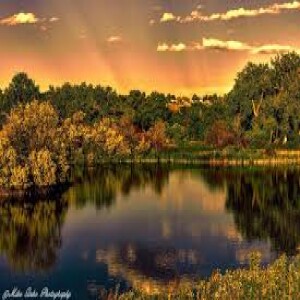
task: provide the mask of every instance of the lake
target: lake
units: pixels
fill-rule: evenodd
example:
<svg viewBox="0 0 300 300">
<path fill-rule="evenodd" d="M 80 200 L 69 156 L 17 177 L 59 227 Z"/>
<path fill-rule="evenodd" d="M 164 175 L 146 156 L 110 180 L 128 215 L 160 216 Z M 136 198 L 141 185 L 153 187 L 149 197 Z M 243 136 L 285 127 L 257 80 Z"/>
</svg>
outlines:
<svg viewBox="0 0 300 300">
<path fill-rule="evenodd" d="M 176 285 L 182 280 L 209 277 L 215 269 L 223 270 L 247 266 L 249 253 L 258 250 L 262 253 L 262 264 L 271 263 L 281 252 L 292 256 L 300 250 L 300 170 L 296 168 L 290 169 L 277 169 L 174 167 L 152 165 L 134 166 L 126 165 L 122 166 L 110 165 L 96 169 L 73 171 L 74 185 L 49 199 L 6 201 L 0 202 L 0 292 L 17 287 L 23 291 L 28 287 L 38 290 L 47 287 L 52 290 L 70 290 L 73 299 L 95 299 L 101 289 L 119 289 L 124 291 L 132 287 L 149 292 Z"/>
</svg>

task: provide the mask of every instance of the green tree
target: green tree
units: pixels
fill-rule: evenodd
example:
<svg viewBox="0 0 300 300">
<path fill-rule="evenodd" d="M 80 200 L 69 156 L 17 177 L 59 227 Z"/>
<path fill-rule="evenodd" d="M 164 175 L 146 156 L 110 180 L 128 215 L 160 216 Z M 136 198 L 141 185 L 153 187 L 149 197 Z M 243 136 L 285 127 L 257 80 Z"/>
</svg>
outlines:
<svg viewBox="0 0 300 300">
<path fill-rule="evenodd" d="M 1 108 L 6 112 L 9 112 L 11 108 L 18 104 L 25 104 L 35 99 L 36 100 L 40 99 L 41 95 L 39 88 L 32 79 L 28 77 L 27 73 L 17 73 L 12 79 L 8 87 L 4 90 L 3 97 L 3 103 Z"/>
<path fill-rule="evenodd" d="M 163 94 L 155 92 L 153 92 L 142 101 L 135 111 L 134 122 L 137 126 L 143 130 L 147 130 L 157 122 L 155 121 L 162 120 L 167 122 L 171 116 L 171 112 L 168 108 L 168 104 L 170 99 Z"/>
<path fill-rule="evenodd" d="M 233 88 L 228 95 L 228 107 L 230 115 L 239 115 L 241 125 L 244 130 L 250 130 L 252 127 L 254 118 L 259 116 L 261 110 L 261 106 L 268 96 L 273 94 L 274 90 L 271 83 L 271 70 L 267 64 L 258 64 L 248 63 L 246 67 L 238 74 Z"/>
</svg>

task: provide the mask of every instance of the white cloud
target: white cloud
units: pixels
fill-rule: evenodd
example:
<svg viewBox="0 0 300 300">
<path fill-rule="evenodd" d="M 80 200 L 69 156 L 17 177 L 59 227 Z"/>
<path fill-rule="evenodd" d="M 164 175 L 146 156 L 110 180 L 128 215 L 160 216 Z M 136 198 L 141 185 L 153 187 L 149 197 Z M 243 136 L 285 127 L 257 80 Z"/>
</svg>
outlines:
<svg viewBox="0 0 300 300">
<path fill-rule="evenodd" d="M 58 22 L 59 20 L 59 18 L 57 17 L 51 17 L 49 20 L 49 22 L 53 23 L 54 22 Z"/>
<path fill-rule="evenodd" d="M 183 43 L 177 43 L 179 44 L 175 44 L 171 45 L 170 50 L 170 51 L 179 52 L 183 51 L 187 49 L 187 46 Z"/>
<path fill-rule="evenodd" d="M 151 19 L 149 22 L 150 25 L 154 25 L 156 23 L 154 19 Z"/>
<path fill-rule="evenodd" d="M 13 26 L 21 24 L 34 24 L 39 22 L 39 20 L 35 15 L 34 13 L 26 13 L 20 12 L 20 13 L 1 19 L 0 22 L 1 25 Z"/>
<path fill-rule="evenodd" d="M 178 52 L 189 51 L 202 50 L 203 48 L 204 47 L 200 44 L 195 42 L 190 45 L 185 45 L 187 44 L 181 42 L 177 44 L 172 44 L 168 45 L 167 43 L 162 43 L 158 44 L 157 49 L 158 52 Z"/>
<path fill-rule="evenodd" d="M 211 49 L 218 49 L 237 50 L 248 50 L 252 47 L 247 44 L 239 41 L 224 41 L 212 38 L 203 38 L 202 44 L 204 49 L 210 48 Z"/>
<path fill-rule="evenodd" d="M 300 49 L 291 46 L 285 45 L 271 44 L 269 45 L 264 45 L 257 47 L 253 47 L 251 50 L 252 53 L 257 54 L 266 54 L 283 53 L 292 52 L 294 51 L 300 54 Z"/>
<path fill-rule="evenodd" d="M 160 22 L 167 22 L 172 21 L 179 20 L 178 17 L 177 17 L 172 13 L 168 12 L 164 12 L 160 20 Z"/>
<path fill-rule="evenodd" d="M 194 51 L 201 51 L 207 49 L 223 51 L 244 51 L 248 52 L 252 54 L 273 54 L 290 52 L 294 51 L 300 54 L 300 48 L 294 47 L 288 45 L 272 44 L 266 44 L 257 46 L 248 44 L 240 41 L 236 41 L 232 40 L 226 41 L 213 38 L 203 38 L 201 43 L 193 42 L 188 45 L 182 43 L 174 44 L 160 43 L 157 48 L 157 52 L 171 52 Z"/>
<path fill-rule="evenodd" d="M 169 45 L 166 43 L 160 43 L 159 45 L 158 43 L 157 50 L 159 52 L 164 52 L 169 51 Z"/>
<path fill-rule="evenodd" d="M 294 1 L 292 2 L 288 2 L 280 4 L 276 3 L 268 6 L 255 9 L 240 8 L 229 10 L 223 13 L 214 13 L 210 15 L 204 15 L 200 12 L 201 7 L 197 7 L 197 9 L 193 11 L 187 16 L 184 17 L 180 16 L 176 16 L 171 12 L 167 12 L 163 14 L 160 20 L 162 22 L 176 21 L 180 23 L 187 23 L 197 21 L 204 22 L 217 21 L 215 20 L 227 21 L 238 18 L 245 17 L 255 17 L 261 15 L 274 15 L 282 13 L 286 11 L 296 10 L 300 10 L 300 1 Z"/>
<path fill-rule="evenodd" d="M 30 12 L 20 12 L 10 16 L 0 19 L 0 25 L 9 26 L 14 26 L 26 24 L 33 24 L 40 23 L 45 24 L 43 23 L 51 22 L 51 23 L 59 21 L 59 18 L 55 17 L 52 17 L 48 19 L 46 18 L 38 18 L 34 13 Z M 43 28 L 45 27 L 40 27 Z"/>
<path fill-rule="evenodd" d="M 169 45 L 166 43 L 162 43 L 158 45 L 157 50 L 159 52 L 168 52 L 166 51 L 175 52 L 181 52 L 189 49 L 187 47 L 184 43 L 173 44 Z"/>
<path fill-rule="evenodd" d="M 110 43 L 118 43 L 122 41 L 122 37 L 118 35 L 113 35 L 115 36 L 111 36 L 107 38 L 107 42 Z"/>
</svg>

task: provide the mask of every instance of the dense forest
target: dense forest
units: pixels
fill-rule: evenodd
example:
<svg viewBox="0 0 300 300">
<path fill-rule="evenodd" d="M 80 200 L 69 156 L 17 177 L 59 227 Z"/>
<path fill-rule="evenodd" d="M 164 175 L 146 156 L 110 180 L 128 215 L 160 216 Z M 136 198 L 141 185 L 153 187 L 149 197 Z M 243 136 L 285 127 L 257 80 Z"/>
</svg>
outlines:
<svg viewBox="0 0 300 300">
<path fill-rule="evenodd" d="M 153 157 L 157 158 L 163 153 L 171 149 L 179 151 L 196 144 L 204 148 L 270 149 L 281 148 L 297 148 L 300 144 L 300 56 L 294 52 L 277 56 L 268 64 L 258 64 L 248 63 L 242 71 L 238 73 L 232 90 L 224 96 L 211 95 L 200 97 L 196 95 L 190 98 L 155 92 L 148 94 L 138 90 L 131 90 L 128 95 L 118 94 L 112 87 L 95 86 L 84 83 L 77 85 L 66 83 L 60 87 L 51 87 L 43 93 L 37 84 L 25 73 L 16 74 L 7 88 L 0 92 L 0 186 L 4 189 L 24 189 L 49 186 L 66 181 L 71 166 L 75 164 L 92 165 L 104 161 Z"/>
</svg>

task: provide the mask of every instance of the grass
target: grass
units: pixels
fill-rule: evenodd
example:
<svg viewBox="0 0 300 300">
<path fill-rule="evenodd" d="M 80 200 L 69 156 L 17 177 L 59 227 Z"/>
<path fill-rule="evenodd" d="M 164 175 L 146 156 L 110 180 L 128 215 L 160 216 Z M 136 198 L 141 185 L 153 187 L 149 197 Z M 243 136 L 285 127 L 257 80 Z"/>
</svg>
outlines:
<svg viewBox="0 0 300 300">
<path fill-rule="evenodd" d="M 155 164 L 159 162 L 164 163 L 187 165 L 227 166 L 259 166 L 300 165 L 300 150 L 286 149 L 258 149 L 229 146 L 225 148 L 213 148 L 212 146 L 208 146 L 201 142 L 190 142 L 180 146 L 173 145 L 161 150 L 156 154 L 154 150 L 149 153 L 132 157 L 118 157 L 103 157 L 94 162 L 95 165 L 100 165 L 104 163 L 135 163 L 133 164 L 148 163 Z M 74 162 L 74 165 L 84 165 L 84 159 Z"/>
<path fill-rule="evenodd" d="M 166 286 L 163 290 L 153 292 L 149 291 L 134 290 L 126 294 L 120 295 L 116 293 L 107 295 L 104 299 L 129 300 L 146 300 L 151 299 L 156 300 L 183 299 L 212 300 L 216 299 L 229 300 L 248 300 L 252 299 L 263 300 L 267 299 L 278 300 L 288 299 L 292 300 L 300 299 L 300 256 L 290 259 L 284 255 L 266 268 L 260 267 L 260 256 L 257 252 L 251 255 L 251 262 L 248 269 L 240 269 L 227 271 L 224 275 L 216 271 L 208 280 L 202 280 L 193 283 L 189 282 L 184 282 L 175 288 L 169 290 Z"/>
<path fill-rule="evenodd" d="M 159 153 L 159 158 L 160 162 L 165 162 L 187 164 L 191 164 L 229 166 L 270 165 L 283 165 L 300 164 L 300 150 L 279 149 L 275 149 L 271 151 L 267 149 L 253 149 L 249 148 L 227 147 L 223 149 L 214 149 L 206 146 L 200 143 L 193 143 L 180 148 L 174 147 L 164 150 Z M 143 162 L 157 161 L 157 157 L 151 154 L 146 157 L 141 158 L 136 160 Z"/>
</svg>

